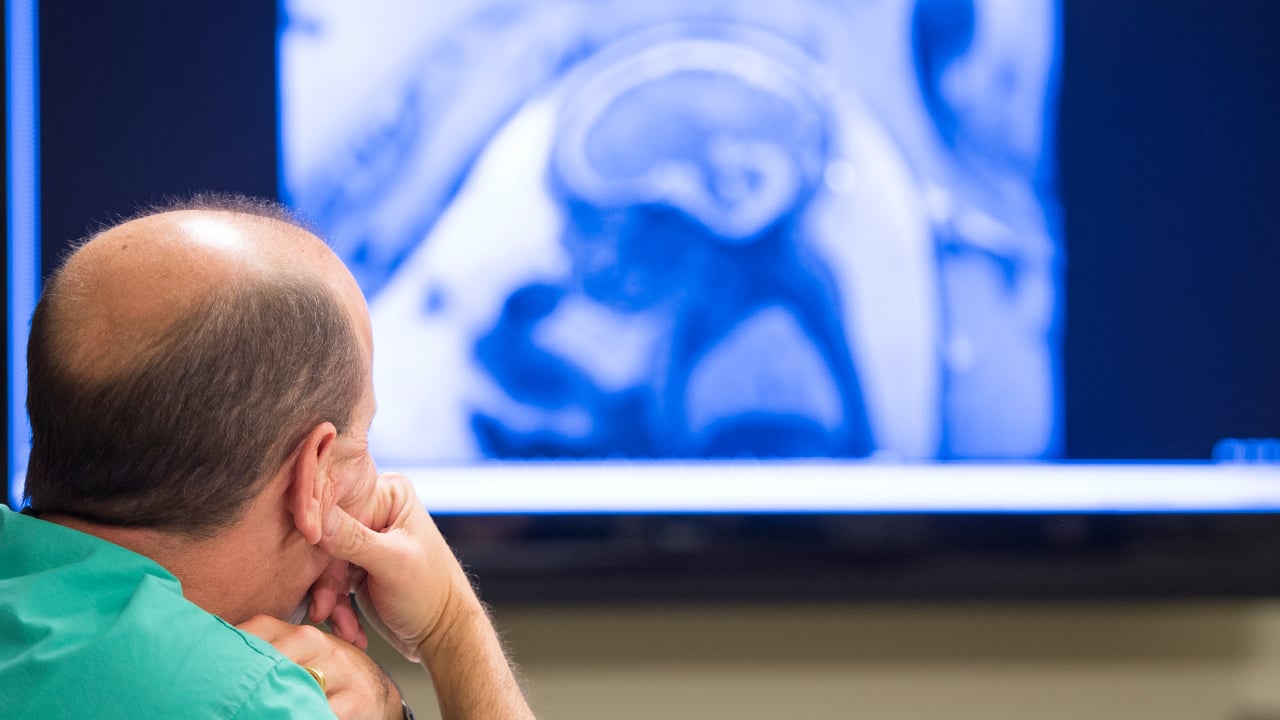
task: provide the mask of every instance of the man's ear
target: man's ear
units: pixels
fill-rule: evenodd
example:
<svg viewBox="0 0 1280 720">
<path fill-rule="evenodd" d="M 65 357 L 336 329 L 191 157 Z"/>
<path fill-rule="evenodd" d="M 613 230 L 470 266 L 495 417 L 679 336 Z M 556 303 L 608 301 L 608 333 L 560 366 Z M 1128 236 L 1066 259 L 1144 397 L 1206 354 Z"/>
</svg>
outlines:
<svg viewBox="0 0 1280 720">
<path fill-rule="evenodd" d="M 315 545 L 321 538 L 325 514 L 336 500 L 336 489 L 333 482 L 333 450 L 338 434 L 333 423 L 325 422 L 314 427 L 300 442 L 293 456 L 288 471 L 290 475 L 288 494 L 290 510 L 293 516 L 295 525 L 309 543 Z"/>
</svg>

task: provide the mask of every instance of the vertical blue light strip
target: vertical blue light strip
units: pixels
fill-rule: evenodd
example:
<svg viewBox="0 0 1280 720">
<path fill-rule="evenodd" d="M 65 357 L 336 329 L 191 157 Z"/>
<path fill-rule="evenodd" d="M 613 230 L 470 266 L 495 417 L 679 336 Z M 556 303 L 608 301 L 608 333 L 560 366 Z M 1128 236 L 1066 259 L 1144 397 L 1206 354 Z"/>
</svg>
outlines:
<svg viewBox="0 0 1280 720">
<path fill-rule="evenodd" d="M 8 401 L 8 450 L 7 486 L 10 507 L 17 507 L 29 454 L 30 430 L 25 411 L 26 381 L 25 353 L 30 319 L 37 297 L 40 273 L 39 250 L 39 141 L 38 100 L 39 96 L 37 0 L 6 0 L 6 130 L 8 210 L 6 273 L 7 303 Z"/>
<path fill-rule="evenodd" d="M 287 206 L 294 207 L 294 203 L 289 191 L 286 174 L 284 136 L 285 138 L 284 115 L 285 71 L 283 63 L 284 54 L 282 45 L 289 18 L 285 0 L 278 0 L 277 5 L 277 14 L 275 42 L 276 104 L 275 108 L 277 169 L 276 188 L 277 199 Z"/>
</svg>

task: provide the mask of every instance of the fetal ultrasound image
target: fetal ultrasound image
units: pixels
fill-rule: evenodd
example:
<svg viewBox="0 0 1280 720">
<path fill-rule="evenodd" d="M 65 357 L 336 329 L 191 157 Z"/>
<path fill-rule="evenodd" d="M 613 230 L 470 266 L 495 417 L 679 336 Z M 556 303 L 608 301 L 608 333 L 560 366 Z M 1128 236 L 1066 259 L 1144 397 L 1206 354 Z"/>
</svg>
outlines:
<svg viewBox="0 0 1280 720">
<path fill-rule="evenodd" d="M 686 458 L 799 457 L 927 460 L 1055 457 L 1061 448 L 1060 331 L 1062 236 L 1054 182 L 1053 135 L 1061 32 L 1057 0 L 718 0 L 575 0 L 346 3 L 334 0 L 284 2 L 280 40 L 283 195 L 319 226 L 366 290 L 374 325 L 378 416 L 370 442 L 382 462 L 421 464 L 489 458 Z"/>
</svg>

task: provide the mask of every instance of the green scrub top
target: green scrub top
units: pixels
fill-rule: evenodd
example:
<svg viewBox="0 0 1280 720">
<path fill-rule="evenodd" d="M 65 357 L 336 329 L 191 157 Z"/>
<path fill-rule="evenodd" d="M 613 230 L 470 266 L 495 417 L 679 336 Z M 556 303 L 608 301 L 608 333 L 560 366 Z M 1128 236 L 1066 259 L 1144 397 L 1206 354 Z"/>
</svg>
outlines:
<svg viewBox="0 0 1280 720">
<path fill-rule="evenodd" d="M 93 536 L 0 508 L 0 716 L 7 718 L 99 718 L 103 720 L 153 718 L 334 718 L 322 691 L 307 672 L 260 639 L 239 630 L 184 599 L 178 579 L 152 560 Z"/>
</svg>

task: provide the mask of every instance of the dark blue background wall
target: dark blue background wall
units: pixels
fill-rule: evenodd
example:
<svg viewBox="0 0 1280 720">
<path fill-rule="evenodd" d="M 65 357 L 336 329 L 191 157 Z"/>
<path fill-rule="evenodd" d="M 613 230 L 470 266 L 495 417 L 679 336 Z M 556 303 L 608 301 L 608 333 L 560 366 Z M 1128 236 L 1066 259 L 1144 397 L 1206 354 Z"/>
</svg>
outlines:
<svg viewBox="0 0 1280 720">
<path fill-rule="evenodd" d="M 1068 282 L 1066 346 L 1067 448 L 1072 457 L 1206 457 L 1216 437 L 1280 436 L 1280 235 L 1277 230 L 1280 105 L 1278 98 L 1280 3 L 1264 0 L 1067 0 L 1065 65 L 1059 153 L 1067 226 Z"/>
</svg>

